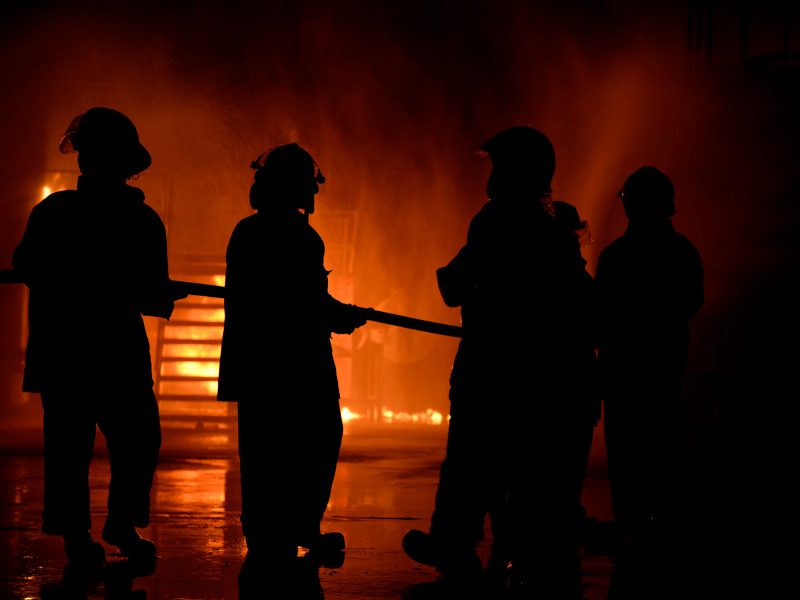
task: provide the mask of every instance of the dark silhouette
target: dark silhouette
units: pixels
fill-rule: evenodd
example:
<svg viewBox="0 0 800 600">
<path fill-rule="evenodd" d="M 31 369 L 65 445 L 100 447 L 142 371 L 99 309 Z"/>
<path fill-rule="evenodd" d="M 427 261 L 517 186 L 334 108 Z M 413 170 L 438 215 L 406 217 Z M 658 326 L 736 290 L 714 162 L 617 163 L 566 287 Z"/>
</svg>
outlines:
<svg viewBox="0 0 800 600">
<path fill-rule="evenodd" d="M 285 598 L 295 600 L 324 600 L 324 592 L 321 585 L 319 573 L 319 564 L 309 556 L 302 558 L 298 558 L 292 562 L 280 561 L 276 564 L 257 570 L 246 567 L 240 575 L 239 580 L 239 600 L 262 600 L 266 598 Z"/>
<path fill-rule="evenodd" d="M 587 434 L 593 426 L 592 376 L 594 357 L 590 313 L 591 278 L 587 274 L 574 227 L 569 218 L 559 218 L 550 196 L 556 156 L 549 140 L 541 132 L 524 126 L 502 131 L 484 144 L 493 166 L 487 185 L 489 200 L 471 222 L 466 244 L 449 264 L 436 273 L 445 304 L 462 307 L 463 334 L 450 379 L 451 416 L 446 457 L 442 466 L 430 534 L 411 530 L 404 539 L 404 548 L 413 559 L 435 566 L 448 580 L 469 582 L 479 578 L 481 565 L 474 551 L 481 538 L 485 514 L 492 514 L 493 547 L 489 567 L 490 580 L 502 586 L 508 561 L 513 563 L 515 579 L 524 589 L 573 593 L 578 583 L 578 559 L 575 532 Z"/>
<path fill-rule="evenodd" d="M 583 363 L 587 370 L 592 386 L 588 388 L 590 396 L 590 402 L 583 407 L 592 412 L 584 416 L 591 415 L 592 427 L 583 427 L 579 429 L 577 452 L 577 463 L 575 473 L 579 499 L 582 492 L 592 444 L 594 429 L 601 417 L 601 403 L 600 398 L 596 391 L 596 361 Z M 587 221 L 581 219 L 577 208 L 573 205 L 563 201 L 555 200 L 553 204 L 554 216 L 577 235 L 581 247 L 593 243 L 592 235 Z M 588 517 L 583 505 L 579 504 L 576 518 L 579 535 L 582 543 L 586 543 L 587 537 L 591 537 L 596 524 L 596 519 Z M 587 327 L 580 339 L 584 345 L 596 344 L 596 331 Z M 587 353 L 583 360 L 590 360 Z"/>
<path fill-rule="evenodd" d="M 340 534 L 320 535 L 320 523 L 330 496 L 341 441 L 342 429 L 337 378 L 330 342 L 331 332 L 350 333 L 365 322 L 352 306 L 339 302 L 329 295 L 323 241 L 307 221 L 323 178 L 311 156 L 297 144 L 287 144 L 263 154 L 252 166 L 256 171 L 249 202 L 258 212 L 240 221 L 232 233 L 227 252 L 225 323 L 220 364 L 219 399 L 239 402 L 239 449 L 242 485 L 242 524 L 248 552 L 239 581 L 263 580 L 265 567 L 284 576 L 297 560 L 298 546 L 310 549 L 310 557 L 316 561 L 340 560 L 345 541 Z"/>
<path fill-rule="evenodd" d="M 104 587 L 106 600 L 147 600 L 147 594 L 144 590 L 132 590 L 136 578 L 151 575 L 155 572 L 155 560 L 131 560 L 115 561 L 108 564 L 104 572 Z"/>
<path fill-rule="evenodd" d="M 606 444 L 614 514 L 623 536 L 634 535 L 648 525 L 668 525 L 681 517 L 680 508 L 682 441 L 681 389 L 687 366 L 689 321 L 703 305 L 703 270 L 700 255 L 694 246 L 674 229 L 670 219 L 675 213 L 673 184 L 666 175 L 653 167 L 642 167 L 628 178 L 619 194 L 629 223 L 625 234 L 610 244 L 600 255 L 596 275 L 600 306 L 600 334 L 599 355 L 604 387 Z"/>
<path fill-rule="evenodd" d="M 124 115 L 109 108 L 93 108 L 73 120 L 61 143 L 62 152 L 77 151 L 80 170 L 77 189 L 54 193 L 33 208 L 22 240 L 14 253 L 13 266 L 30 288 L 29 331 L 23 387 L 24 391 L 40 392 L 44 410 L 45 482 L 43 532 L 63 536 L 69 561 L 90 566 L 104 562 L 104 549 L 91 538 L 88 473 L 93 451 L 96 424 L 105 436 L 111 468 L 107 517 L 102 539 L 119 547 L 123 555 L 142 558 L 155 556 L 155 544 L 140 537 L 135 528 L 148 526 L 151 485 L 161 442 L 158 409 L 154 395 L 149 346 L 141 314 L 170 317 L 174 300 L 169 294 L 165 228 L 156 212 L 145 204 L 142 190 L 126 185 L 126 180 L 148 168 L 152 159 L 140 142 L 134 124 Z"/>
<path fill-rule="evenodd" d="M 102 583 L 83 569 L 77 568 L 72 561 L 68 562 L 63 572 L 61 581 L 55 582 L 49 582 L 41 586 L 40 593 L 42 600 L 87 600 L 102 597 L 106 600 L 147 600 L 147 593 L 143 590 L 133 590 L 134 580 L 138 577 L 150 575 L 155 571 L 155 558 L 142 561 L 134 560 L 120 560 L 109 563 L 105 568 L 102 575 Z M 103 591 L 99 590 L 102 584 Z"/>
</svg>

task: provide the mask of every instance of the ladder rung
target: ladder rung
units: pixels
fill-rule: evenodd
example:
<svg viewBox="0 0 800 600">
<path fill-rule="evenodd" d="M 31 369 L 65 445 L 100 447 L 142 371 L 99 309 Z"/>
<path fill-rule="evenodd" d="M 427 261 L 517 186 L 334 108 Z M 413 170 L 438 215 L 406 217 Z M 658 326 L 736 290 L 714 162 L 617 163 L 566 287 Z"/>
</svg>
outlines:
<svg viewBox="0 0 800 600">
<path fill-rule="evenodd" d="M 218 363 L 220 359 L 217 357 L 187 357 L 183 356 L 177 357 L 164 357 L 162 356 L 160 360 L 163 362 L 177 363 L 180 362 L 207 362 L 209 363 L 214 362 Z"/>
<path fill-rule="evenodd" d="M 176 305 L 176 309 L 217 309 L 225 307 L 223 302 L 210 302 L 206 303 L 194 302 L 185 302 L 181 301 L 180 304 Z"/>
<path fill-rule="evenodd" d="M 159 400 L 164 401 L 210 401 L 217 402 L 216 395 L 207 395 L 187 394 L 183 395 L 179 394 L 167 394 L 159 393 L 158 396 Z M 195 415 L 191 418 L 197 418 Z M 172 415 L 170 418 L 174 418 Z"/>
<path fill-rule="evenodd" d="M 173 344 L 193 344 L 216 345 L 221 345 L 221 339 L 198 339 L 166 338 L 162 338 L 161 342 L 162 345 Z"/>
<path fill-rule="evenodd" d="M 217 381 L 219 377 L 215 376 L 197 376 L 175 375 L 160 375 L 159 380 L 162 381 L 170 381 L 193 382 L 198 382 Z"/>
<path fill-rule="evenodd" d="M 215 321 L 179 320 L 170 320 L 169 322 L 164 324 L 164 327 L 168 327 L 172 328 L 177 327 L 198 327 L 209 326 L 221 327 L 225 324 L 221 321 Z"/>
</svg>

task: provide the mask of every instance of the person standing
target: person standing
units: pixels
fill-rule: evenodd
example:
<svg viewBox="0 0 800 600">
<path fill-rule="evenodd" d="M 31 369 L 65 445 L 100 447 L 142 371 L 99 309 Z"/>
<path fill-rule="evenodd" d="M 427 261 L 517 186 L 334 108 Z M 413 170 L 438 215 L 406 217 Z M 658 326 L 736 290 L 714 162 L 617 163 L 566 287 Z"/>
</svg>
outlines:
<svg viewBox="0 0 800 600">
<path fill-rule="evenodd" d="M 155 558 L 155 544 L 139 536 L 137 529 L 149 524 L 150 493 L 161 441 L 159 414 L 154 394 L 149 347 L 142 314 L 169 318 L 176 296 L 170 293 L 165 228 L 158 214 L 145 203 L 144 193 L 126 182 L 149 167 L 152 161 L 130 119 L 116 110 L 95 106 L 74 119 L 60 143 L 61 152 L 77 151 L 80 173 L 76 189 L 53 193 L 33 208 L 22 239 L 13 255 L 13 267 L 29 287 L 29 329 L 23 385 L 24 391 L 41 393 L 44 415 L 44 493 L 43 532 L 64 537 L 66 554 L 73 565 L 99 566 L 105 559 L 103 547 L 90 536 L 89 470 L 97 425 L 105 437 L 111 469 L 107 516 L 101 537 L 130 558 Z"/>
<path fill-rule="evenodd" d="M 266 569 L 279 577 L 288 575 L 297 564 L 298 546 L 310 549 L 311 558 L 323 559 L 332 550 L 342 550 L 345 544 L 341 534 L 320 535 L 320 523 L 330 497 L 342 436 L 338 383 L 330 339 L 331 333 L 349 333 L 366 322 L 352 306 L 339 302 L 328 293 L 328 272 L 324 267 L 324 242 L 307 220 L 314 211 L 315 197 L 324 178 L 310 154 L 297 144 L 284 144 L 264 153 L 252 165 L 256 172 L 250 192 L 250 204 L 257 212 L 236 224 L 227 249 L 225 319 L 219 374 L 219 400 L 238 401 L 239 449 L 242 489 L 242 526 L 248 550 L 240 575 L 241 584 L 260 581 Z"/>
<path fill-rule="evenodd" d="M 493 163 L 486 190 L 489 200 L 471 221 L 466 244 L 449 264 L 436 273 L 445 304 L 462 308 L 463 335 L 450 377 L 450 419 L 446 456 L 443 462 L 429 534 L 412 529 L 403 540 L 404 549 L 412 559 L 435 566 L 445 577 L 458 582 L 478 580 L 481 566 L 475 552 L 486 513 L 492 517 L 493 543 L 490 576 L 511 561 L 524 590 L 574 591 L 579 579 L 575 520 L 578 513 L 584 442 L 594 423 L 591 393 L 594 356 L 590 312 L 592 283 L 580 253 L 578 236 L 569 219 L 558 217 L 550 194 L 555 167 L 555 152 L 549 139 L 536 129 L 519 125 L 499 132 L 482 145 Z"/>
<path fill-rule="evenodd" d="M 628 177 L 619 193 L 629 223 L 624 235 L 612 242 L 600 255 L 596 275 L 599 303 L 599 357 L 603 386 L 605 431 L 613 511 L 623 536 L 636 535 L 649 525 L 659 524 L 668 525 L 681 517 L 682 415 L 681 390 L 687 367 L 690 319 L 698 313 L 704 301 L 703 268 L 700 253 L 687 238 L 676 232 L 671 220 L 675 212 L 675 190 L 670 178 L 655 167 L 645 165 Z"/>
</svg>

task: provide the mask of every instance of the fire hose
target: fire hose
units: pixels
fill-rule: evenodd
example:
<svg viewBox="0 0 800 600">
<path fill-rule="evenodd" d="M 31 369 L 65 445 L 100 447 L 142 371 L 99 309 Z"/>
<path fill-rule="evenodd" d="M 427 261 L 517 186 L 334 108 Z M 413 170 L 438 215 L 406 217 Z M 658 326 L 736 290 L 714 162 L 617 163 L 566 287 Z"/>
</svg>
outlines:
<svg viewBox="0 0 800 600">
<path fill-rule="evenodd" d="M 365 308 L 356 306 L 355 309 L 358 315 L 368 321 L 376 322 L 412 330 L 452 337 L 462 337 L 462 328 L 458 326 L 445 324 L 377 310 L 370 308 Z M 221 298 L 225 298 L 225 290 L 223 286 L 175 280 L 169 280 L 177 295 L 189 295 Z M 23 283 L 22 279 L 12 270 L 0 270 L 0 284 Z"/>
</svg>

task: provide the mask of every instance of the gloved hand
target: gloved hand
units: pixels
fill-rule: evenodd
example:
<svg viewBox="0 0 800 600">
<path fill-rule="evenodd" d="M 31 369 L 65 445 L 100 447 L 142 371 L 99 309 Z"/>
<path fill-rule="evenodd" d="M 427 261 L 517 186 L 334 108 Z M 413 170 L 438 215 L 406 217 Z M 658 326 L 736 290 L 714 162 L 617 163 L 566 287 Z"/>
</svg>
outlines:
<svg viewBox="0 0 800 600">
<path fill-rule="evenodd" d="M 438 269 L 436 273 L 439 290 L 446 305 L 452 307 L 461 306 L 465 300 L 475 288 L 477 281 L 477 267 L 478 257 L 475 249 L 466 244 L 451 261 L 447 266 Z"/>
<path fill-rule="evenodd" d="M 343 304 L 337 307 L 336 313 L 331 320 L 331 332 L 339 334 L 351 334 L 357 328 L 363 326 L 366 322 L 365 313 L 365 309 L 349 304 Z"/>
</svg>

